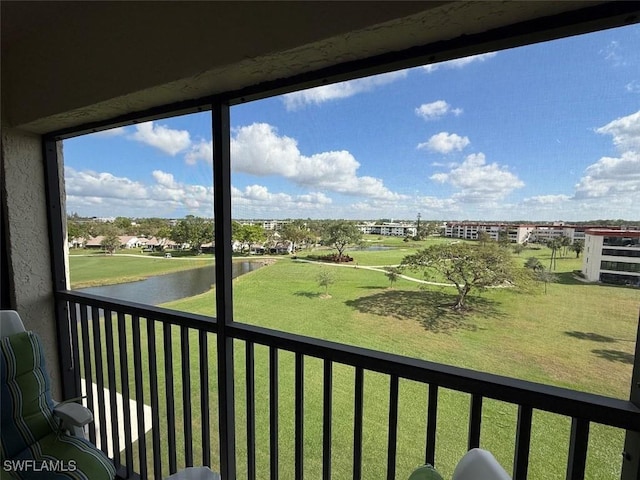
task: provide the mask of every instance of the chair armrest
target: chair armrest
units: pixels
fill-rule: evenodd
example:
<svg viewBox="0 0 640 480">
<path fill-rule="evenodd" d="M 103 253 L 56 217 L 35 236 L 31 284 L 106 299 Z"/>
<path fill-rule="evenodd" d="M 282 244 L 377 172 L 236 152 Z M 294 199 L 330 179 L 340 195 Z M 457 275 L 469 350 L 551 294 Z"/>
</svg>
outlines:
<svg viewBox="0 0 640 480">
<path fill-rule="evenodd" d="M 81 427 L 93 421 L 93 416 L 92 412 L 81 404 L 70 402 L 72 403 L 60 403 L 54 407 L 54 415 L 61 419 L 62 423 L 65 428 L 76 427 Z"/>
</svg>

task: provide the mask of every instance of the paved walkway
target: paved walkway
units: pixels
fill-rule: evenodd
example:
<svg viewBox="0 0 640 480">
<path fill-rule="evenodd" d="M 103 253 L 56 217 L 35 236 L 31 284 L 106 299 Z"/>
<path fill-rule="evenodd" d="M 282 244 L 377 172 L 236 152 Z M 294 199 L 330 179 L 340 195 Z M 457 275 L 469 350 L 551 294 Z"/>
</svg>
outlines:
<svg viewBox="0 0 640 480">
<path fill-rule="evenodd" d="M 337 263 L 315 261 L 297 258 L 295 261 L 303 263 L 308 263 L 326 266 L 348 268 L 362 269 L 380 272 L 385 274 L 389 272 L 384 268 L 391 267 L 398 267 L 398 265 L 365 266 L 357 265 L 349 265 Z M 434 282 L 418 279 L 401 274 L 398 277 L 406 280 L 422 284 L 450 287 L 455 287 L 455 285 L 453 284 Z"/>
</svg>

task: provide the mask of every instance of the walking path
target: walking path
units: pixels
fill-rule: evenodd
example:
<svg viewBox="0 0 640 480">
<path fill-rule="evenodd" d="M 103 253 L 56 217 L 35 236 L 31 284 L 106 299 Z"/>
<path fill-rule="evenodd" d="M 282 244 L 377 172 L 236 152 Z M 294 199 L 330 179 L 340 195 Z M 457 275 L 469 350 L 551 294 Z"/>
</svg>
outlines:
<svg viewBox="0 0 640 480">
<path fill-rule="evenodd" d="M 293 261 L 299 262 L 315 264 L 319 265 L 336 267 L 351 268 L 363 269 L 385 273 L 389 273 L 384 269 L 387 267 L 398 267 L 399 265 L 366 266 L 354 265 L 349 265 L 336 263 L 322 262 L 303 259 L 299 258 Z M 401 274 L 400 273 L 399 277 L 412 282 L 437 286 L 454 287 L 456 286 L 453 284 L 434 282 L 418 279 Z"/>
</svg>

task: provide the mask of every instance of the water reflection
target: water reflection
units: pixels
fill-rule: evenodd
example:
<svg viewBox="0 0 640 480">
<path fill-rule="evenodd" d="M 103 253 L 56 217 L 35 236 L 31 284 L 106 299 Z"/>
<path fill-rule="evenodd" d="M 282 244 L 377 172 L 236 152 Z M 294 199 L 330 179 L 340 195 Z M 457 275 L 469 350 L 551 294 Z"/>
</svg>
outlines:
<svg viewBox="0 0 640 480">
<path fill-rule="evenodd" d="M 210 289 L 215 283 L 215 270 L 214 265 L 210 266 L 155 276 L 140 281 L 80 289 L 78 291 L 112 298 L 120 300 L 156 305 L 203 293 Z M 260 261 L 232 262 L 233 278 L 257 269 L 264 264 Z"/>
</svg>

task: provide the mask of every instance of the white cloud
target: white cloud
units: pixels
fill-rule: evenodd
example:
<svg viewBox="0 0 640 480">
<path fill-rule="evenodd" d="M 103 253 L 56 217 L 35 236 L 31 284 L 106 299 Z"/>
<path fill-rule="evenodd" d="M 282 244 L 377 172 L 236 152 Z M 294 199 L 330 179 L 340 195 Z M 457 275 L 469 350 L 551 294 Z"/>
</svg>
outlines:
<svg viewBox="0 0 640 480">
<path fill-rule="evenodd" d="M 147 197 L 148 193 L 147 188 L 139 182 L 133 181 L 125 177 L 117 177 L 108 172 L 78 171 L 70 167 L 65 167 L 66 195 L 78 196 L 95 197 L 109 199 L 125 199 L 133 201 Z"/>
<path fill-rule="evenodd" d="M 213 159 L 213 148 L 212 141 L 200 141 L 199 143 L 192 145 L 190 149 L 185 156 L 185 160 L 188 165 L 194 165 L 200 160 L 204 161 L 212 165 Z"/>
<path fill-rule="evenodd" d="M 298 195 L 291 195 L 287 193 L 274 193 L 269 191 L 267 187 L 255 184 L 247 186 L 243 189 L 232 186 L 231 191 L 232 206 L 235 212 L 248 212 L 247 216 L 254 216 L 263 214 L 270 217 L 299 217 L 301 211 L 310 212 L 323 212 L 323 209 L 332 203 L 332 199 L 320 192 L 314 192 Z"/>
<path fill-rule="evenodd" d="M 611 63 L 614 67 L 625 66 L 626 63 L 621 53 L 620 45 L 618 41 L 612 40 L 607 46 L 600 50 L 600 54 L 602 55 L 607 62 Z"/>
<path fill-rule="evenodd" d="M 523 200 L 523 204 L 533 207 L 538 206 L 556 206 L 559 204 L 563 204 L 571 199 L 570 195 L 560 194 L 549 194 L 547 195 L 541 195 L 528 198 Z"/>
<path fill-rule="evenodd" d="M 274 127 L 265 123 L 255 123 L 251 125 L 238 128 L 231 140 L 232 170 L 258 176 L 280 175 L 299 185 L 316 189 L 324 189 L 349 195 L 385 199 L 399 199 L 403 197 L 387 189 L 381 180 L 373 177 L 356 175 L 360 165 L 349 151 L 339 151 L 321 152 L 307 157 L 298 150 L 296 139 L 279 135 Z"/>
<path fill-rule="evenodd" d="M 596 133 L 612 135 L 614 144 L 622 151 L 633 150 L 640 149 L 640 110 L 630 115 L 616 119 L 604 126 L 596 129 Z"/>
<path fill-rule="evenodd" d="M 494 57 L 498 54 L 495 52 L 490 52 L 452 60 L 434 64 L 426 65 L 420 68 L 427 73 L 431 73 L 439 69 L 461 69 L 469 64 L 477 62 L 479 63 L 484 62 L 489 59 Z"/>
<path fill-rule="evenodd" d="M 524 183 L 515 175 L 496 163 L 486 164 L 484 153 L 467 155 L 463 163 L 453 168 L 448 173 L 440 173 L 432 175 L 430 179 L 439 183 L 450 184 L 461 191 L 454 194 L 453 199 L 464 203 L 489 203 L 501 200 L 511 193 L 515 189 L 523 187 Z"/>
<path fill-rule="evenodd" d="M 151 173 L 153 177 L 159 185 L 169 188 L 176 188 L 176 183 L 173 174 L 163 172 L 159 170 L 156 170 Z"/>
<path fill-rule="evenodd" d="M 407 76 L 407 70 L 401 70 L 359 79 L 352 80 L 334 84 L 326 85 L 283 95 L 282 99 L 287 110 L 290 111 L 296 110 L 310 104 L 316 105 L 333 100 L 347 98 L 363 92 L 369 92 L 380 86 L 394 82 Z"/>
<path fill-rule="evenodd" d="M 638 81 L 632 81 L 625 86 L 626 91 L 632 93 L 640 93 L 640 82 Z"/>
<path fill-rule="evenodd" d="M 118 177 L 106 172 L 78 171 L 70 167 L 65 167 L 65 185 L 67 196 L 67 205 L 70 211 L 82 211 L 90 205 L 95 212 L 100 212 L 104 215 L 147 216 L 170 215 L 176 211 L 180 217 L 185 212 L 209 217 L 213 217 L 213 188 L 209 186 L 184 184 L 176 181 L 172 174 L 158 170 L 152 172 L 153 183 L 147 184 L 124 177 Z"/>
<path fill-rule="evenodd" d="M 463 112 L 462 109 L 458 108 L 453 109 L 446 101 L 442 100 L 438 100 L 427 104 L 423 104 L 419 107 L 415 109 L 415 113 L 419 116 L 426 120 L 433 120 L 441 117 L 447 114 L 447 113 L 451 113 L 457 116 Z"/>
<path fill-rule="evenodd" d="M 131 135 L 130 138 L 154 147 L 170 155 L 174 156 L 178 153 L 188 148 L 191 144 L 190 135 L 188 131 L 184 130 L 175 130 L 163 125 L 157 125 L 152 122 L 146 122 L 136 125 L 136 132 Z"/>
<path fill-rule="evenodd" d="M 603 157 L 597 162 L 586 168 L 585 174 L 576 186 L 575 197 L 579 199 L 584 198 L 594 198 L 626 196 L 635 198 L 637 205 L 640 205 L 640 152 L 627 151 L 622 154 L 620 158 Z"/>
<path fill-rule="evenodd" d="M 427 142 L 419 144 L 417 148 L 420 149 L 425 149 L 444 154 L 450 153 L 453 151 L 460 151 L 466 147 L 470 142 L 469 137 L 462 137 L 454 133 L 450 134 L 447 132 L 440 132 L 440 133 L 433 135 Z"/>
</svg>

